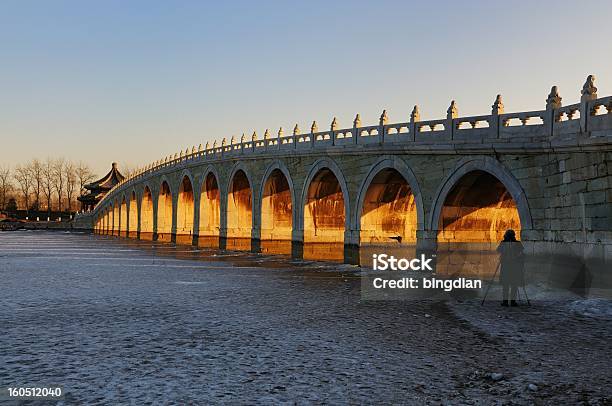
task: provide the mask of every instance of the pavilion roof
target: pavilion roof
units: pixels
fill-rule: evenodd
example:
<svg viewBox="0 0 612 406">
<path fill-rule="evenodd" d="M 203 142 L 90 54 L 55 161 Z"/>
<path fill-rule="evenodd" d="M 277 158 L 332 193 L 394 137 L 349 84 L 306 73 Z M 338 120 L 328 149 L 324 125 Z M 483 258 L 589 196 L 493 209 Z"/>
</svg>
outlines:
<svg viewBox="0 0 612 406">
<path fill-rule="evenodd" d="M 83 186 L 87 189 L 92 191 L 101 190 L 109 190 L 125 178 L 119 171 L 116 163 L 112 163 L 112 168 L 105 176 L 98 180 Z"/>
</svg>

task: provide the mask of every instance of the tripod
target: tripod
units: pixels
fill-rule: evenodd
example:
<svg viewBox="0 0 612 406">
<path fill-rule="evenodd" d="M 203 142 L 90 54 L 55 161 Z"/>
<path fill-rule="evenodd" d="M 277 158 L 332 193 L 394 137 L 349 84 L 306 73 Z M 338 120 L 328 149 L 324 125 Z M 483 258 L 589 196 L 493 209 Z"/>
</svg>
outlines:
<svg viewBox="0 0 612 406">
<path fill-rule="evenodd" d="M 491 287 L 500 268 L 501 262 L 498 262 L 498 264 L 492 277 L 488 285 L 484 296 L 481 302 L 481 306 L 485 304 L 484 303 Z M 527 294 L 525 286 L 525 284 L 523 281 L 522 285 L 523 293 L 525 297 L 528 306 L 531 306 L 530 301 Z M 517 297 L 520 301 L 520 286 L 518 290 L 517 288 Z"/>
<path fill-rule="evenodd" d="M 529 298 L 528 298 L 524 282 L 522 286 L 523 290 L 523 293 L 528 306 L 531 306 Z M 521 288 L 517 289 L 517 295 L 519 298 L 520 301 L 520 289 Z"/>
<path fill-rule="evenodd" d="M 501 262 L 498 262 L 497 266 L 493 275 L 488 285 L 484 296 L 481 303 L 481 306 L 485 304 L 484 303 L 491 287 L 494 281 L 501 264 Z"/>
</svg>

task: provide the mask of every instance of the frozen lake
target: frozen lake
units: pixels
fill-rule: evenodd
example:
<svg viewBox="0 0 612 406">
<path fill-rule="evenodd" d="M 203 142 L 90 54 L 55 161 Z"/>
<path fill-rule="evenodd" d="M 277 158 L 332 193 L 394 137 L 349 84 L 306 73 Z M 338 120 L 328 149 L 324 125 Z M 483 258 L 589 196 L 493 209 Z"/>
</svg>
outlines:
<svg viewBox="0 0 612 406">
<path fill-rule="evenodd" d="M 527 404 L 534 402 L 557 404 L 589 399 L 596 404 L 611 399 L 612 367 L 609 361 L 612 321 L 573 313 L 562 303 L 535 304 L 530 308 L 502 309 L 493 301 L 482 309 L 475 303 L 450 304 L 430 301 L 390 302 L 361 302 L 360 284 L 354 267 L 248 254 L 203 250 L 192 247 L 73 233 L 20 231 L 0 233 L 0 386 L 63 384 L 67 396 L 59 404 L 88 404 L 333 403 L 471 403 L 494 403 L 497 399 Z M 499 382 L 488 378 L 491 373 L 504 374 Z"/>
</svg>

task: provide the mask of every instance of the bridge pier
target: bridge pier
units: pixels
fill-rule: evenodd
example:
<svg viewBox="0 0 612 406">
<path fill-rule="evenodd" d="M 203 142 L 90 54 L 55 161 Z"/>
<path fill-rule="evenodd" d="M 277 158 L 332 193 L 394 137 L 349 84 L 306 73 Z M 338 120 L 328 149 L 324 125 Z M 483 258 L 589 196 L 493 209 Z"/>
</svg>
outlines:
<svg viewBox="0 0 612 406">
<path fill-rule="evenodd" d="M 261 240 L 258 238 L 251 238 L 251 247 L 250 252 L 255 253 L 261 253 Z"/>
<path fill-rule="evenodd" d="M 436 252 L 438 248 L 438 242 L 437 238 L 438 232 L 437 230 L 417 230 L 417 234 L 416 249 L 418 256 L 422 253 L 426 254 L 431 254 Z"/>
<path fill-rule="evenodd" d="M 223 249 L 221 250 L 227 249 L 227 237 L 225 236 L 220 236 L 219 239 L 219 249 Z"/>
<path fill-rule="evenodd" d="M 360 265 L 360 249 L 359 245 L 355 244 L 344 244 L 344 263 L 352 265 Z"/>
<path fill-rule="evenodd" d="M 292 240 L 294 241 L 291 241 L 291 257 L 295 259 L 303 259 L 304 253 L 304 243 L 301 241 Z"/>
</svg>

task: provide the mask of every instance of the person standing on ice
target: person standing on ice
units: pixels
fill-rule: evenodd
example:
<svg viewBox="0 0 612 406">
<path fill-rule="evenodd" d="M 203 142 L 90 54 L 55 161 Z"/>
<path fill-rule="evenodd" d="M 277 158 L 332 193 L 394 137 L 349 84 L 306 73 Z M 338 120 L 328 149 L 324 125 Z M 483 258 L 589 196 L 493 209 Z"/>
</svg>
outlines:
<svg viewBox="0 0 612 406">
<path fill-rule="evenodd" d="M 498 246 L 497 251 L 500 255 L 500 282 L 502 286 L 503 295 L 502 306 L 508 306 L 508 300 L 510 297 L 510 306 L 518 306 L 516 299 L 519 286 L 524 286 L 524 251 L 523 246 L 520 242 L 516 240 L 515 230 L 509 229 L 505 232 L 503 240 Z"/>
</svg>

